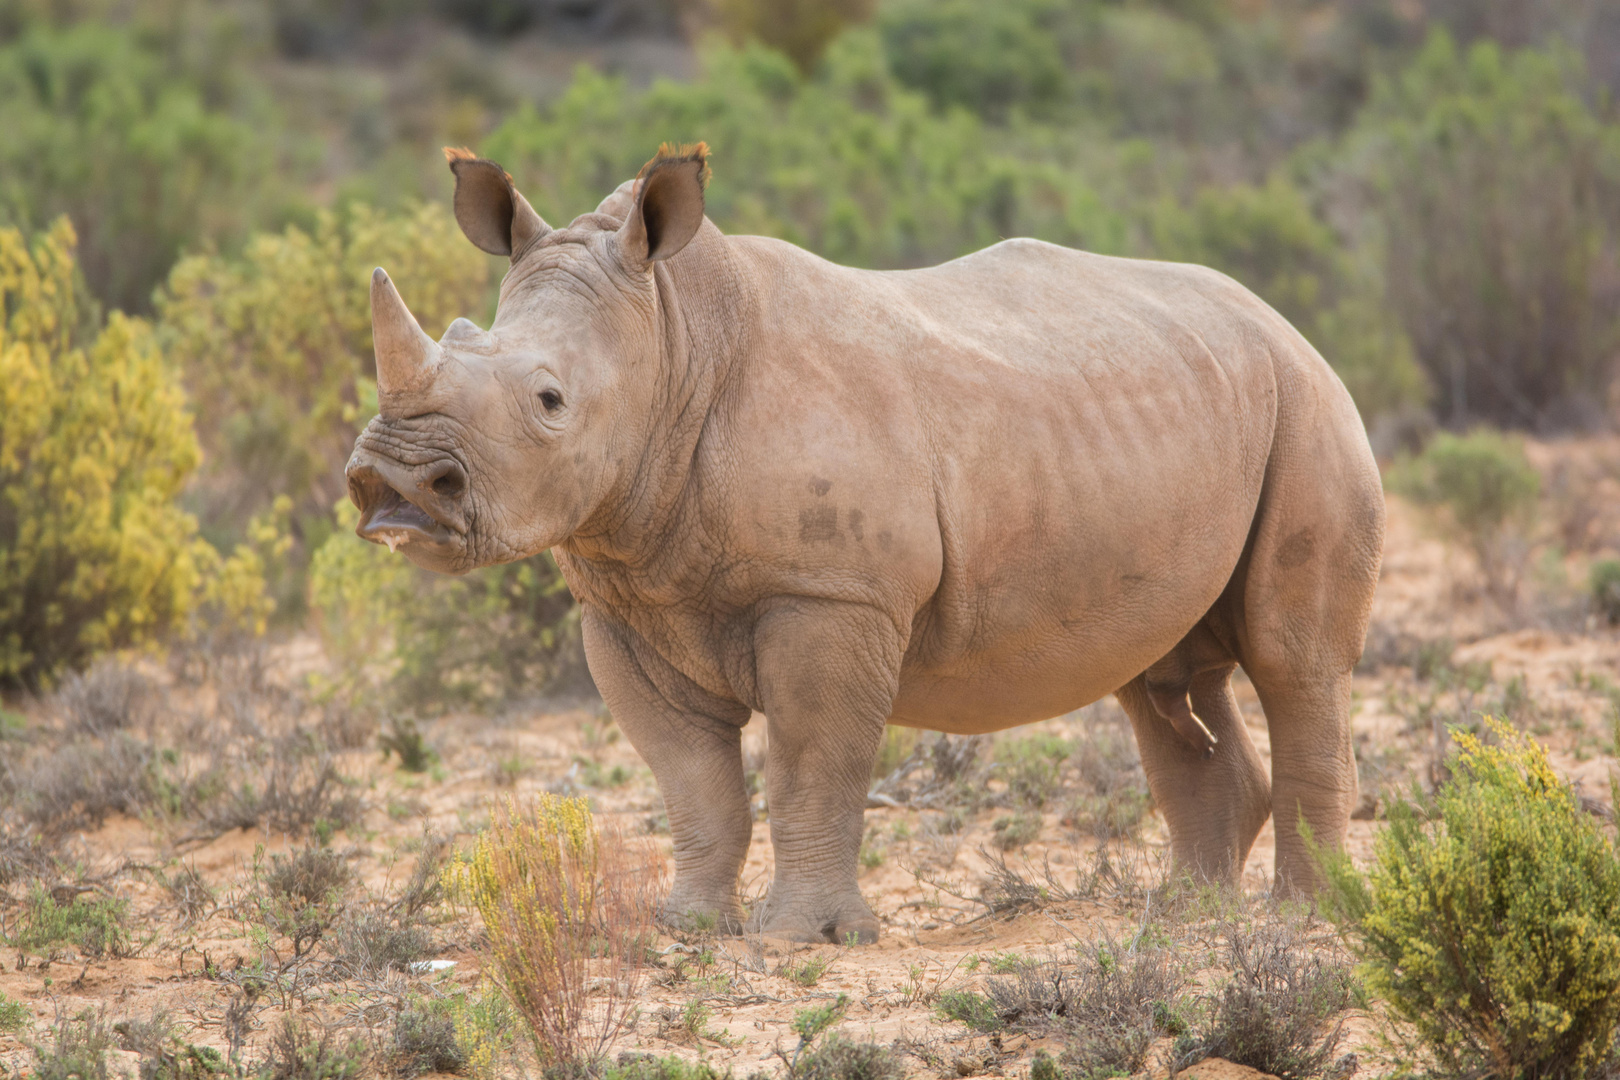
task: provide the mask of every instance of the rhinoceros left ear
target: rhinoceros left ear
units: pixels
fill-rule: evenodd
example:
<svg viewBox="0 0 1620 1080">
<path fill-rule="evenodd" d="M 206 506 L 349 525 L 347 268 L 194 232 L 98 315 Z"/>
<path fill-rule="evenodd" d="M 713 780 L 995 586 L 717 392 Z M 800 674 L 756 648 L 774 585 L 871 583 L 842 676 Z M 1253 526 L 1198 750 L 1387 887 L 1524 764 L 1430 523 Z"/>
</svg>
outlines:
<svg viewBox="0 0 1620 1080">
<path fill-rule="evenodd" d="M 619 245 L 626 258 L 641 265 L 669 258 L 683 249 L 696 233 L 704 218 L 704 191 L 711 172 L 707 163 L 708 149 L 705 143 L 683 146 L 663 145 L 656 157 L 645 165 L 637 179 L 633 207 L 618 232 Z"/>
<path fill-rule="evenodd" d="M 552 231 L 516 189 L 509 174 L 497 163 L 477 157 L 468 149 L 446 147 L 444 153 L 456 180 L 454 211 L 458 223 L 469 240 L 481 249 L 491 254 L 511 256 L 516 261 L 535 241 Z"/>
</svg>

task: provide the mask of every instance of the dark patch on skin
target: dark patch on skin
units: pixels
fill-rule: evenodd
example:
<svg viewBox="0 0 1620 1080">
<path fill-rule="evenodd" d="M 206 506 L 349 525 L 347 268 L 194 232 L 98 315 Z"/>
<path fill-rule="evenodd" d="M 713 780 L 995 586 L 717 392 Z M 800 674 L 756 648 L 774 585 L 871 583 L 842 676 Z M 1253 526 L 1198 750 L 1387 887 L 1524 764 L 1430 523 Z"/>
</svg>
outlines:
<svg viewBox="0 0 1620 1080">
<path fill-rule="evenodd" d="M 862 511 L 858 509 L 851 509 L 848 513 L 848 528 L 857 541 L 863 540 L 863 524 L 864 516 Z"/>
<path fill-rule="evenodd" d="M 1293 568 L 1308 562 L 1314 554 L 1314 539 L 1311 528 L 1307 527 L 1296 532 L 1287 538 L 1277 551 L 1276 563 L 1283 568 Z"/>
<path fill-rule="evenodd" d="M 876 538 L 879 545 L 882 549 L 886 551 L 890 549 L 892 541 L 892 534 L 887 530 L 883 530 L 878 533 Z"/>
<path fill-rule="evenodd" d="M 800 524 L 800 532 L 799 537 L 801 541 L 827 541 L 836 539 L 838 535 L 836 506 L 819 506 L 801 510 L 799 514 Z"/>
<path fill-rule="evenodd" d="M 813 477 L 808 485 L 811 492 L 818 496 L 825 496 L 832 486 L 832 482 L 823 478 Z"/>
</svg>

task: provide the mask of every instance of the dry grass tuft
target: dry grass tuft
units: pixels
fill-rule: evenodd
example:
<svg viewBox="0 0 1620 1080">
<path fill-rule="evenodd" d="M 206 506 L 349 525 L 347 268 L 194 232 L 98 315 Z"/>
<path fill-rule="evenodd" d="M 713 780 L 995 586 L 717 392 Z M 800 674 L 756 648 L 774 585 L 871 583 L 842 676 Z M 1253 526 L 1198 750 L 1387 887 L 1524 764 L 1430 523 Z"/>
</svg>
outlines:
<svg viewBox="0 0 1620 1080">
<path fill-rule="evenodd" d="M 541 1068 L 573 1072 L 600 1064 L 615 1037 L 631 1022 L 663 885 L 662 868 L 651 851 L 613 829 L 599 830 L 585 799 L 541 794 L 525 812 L 512 798 L 495 805 L 490 828 L 479 837 L 469 857 L 449 868 L 450 891 L 478 910 L 489 936 L 485 967 L 526 1025 Z"/>
<path fill-rule="evenodd" d="M 1324 955 L 1319 943 L 1309 941 L 1300 922 L 1284 919 L 1254 923 L 1230 923 L 1225 929 L 1225 960 L 1233 975 L 1210 1000 L 1204 1019 L 1176 1044 L 1176 1067 L 1183 1068 L 1206 1057 L 1220 1057 L 1290 1080 L 1303 1080 L 1324 1075 L 1332 1063 L 1340 1041 L 1344 1014 L 1354 1003 L 1355 992 L 1349 963 L 1334 951 Z"/>
</svg>

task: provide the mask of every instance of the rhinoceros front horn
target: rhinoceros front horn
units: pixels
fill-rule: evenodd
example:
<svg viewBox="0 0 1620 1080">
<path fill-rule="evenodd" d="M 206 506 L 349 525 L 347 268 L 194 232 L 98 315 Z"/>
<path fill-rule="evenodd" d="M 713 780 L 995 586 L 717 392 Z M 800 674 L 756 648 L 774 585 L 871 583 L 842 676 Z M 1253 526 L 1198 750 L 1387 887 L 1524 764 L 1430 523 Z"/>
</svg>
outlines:
<svg viewBox="0 0 1620 1080">
<path fill-rule="evenodd" d="M 440 361 L 440 347 L 421 328 L 406 306 L 385 271 L 379 267 L 373 272 L 371 288 L 371 307 L 379 396 L 423 393 L 431 386 Z"/>
</svg>

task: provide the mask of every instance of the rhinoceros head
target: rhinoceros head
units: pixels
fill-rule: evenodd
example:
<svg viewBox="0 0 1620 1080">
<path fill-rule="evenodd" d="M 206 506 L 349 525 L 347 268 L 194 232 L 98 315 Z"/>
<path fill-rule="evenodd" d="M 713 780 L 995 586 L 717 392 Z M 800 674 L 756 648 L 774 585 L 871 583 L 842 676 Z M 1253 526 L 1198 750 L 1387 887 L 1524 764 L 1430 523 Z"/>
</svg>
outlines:
<svg viewBox="0 0 1620 1080">
<path fill-rule="evenodd" d="M 653 265 L 681 251 L 703 223 L 707 149 L 702 146 L 662 149 L 633 183 L 566 228 L 554 230 L 533 210 L 500 166 L 459 149 L 445 151 L 456 177 L 455 215 L 467 238 L 487 253 L 511 256 L 493 325 L 486 331 L 459 317 L 436 343 L 421 329 L 382 267 L 372 275 L 371 299 L 380 411 L 360 435 L 347 469 L 350 497 L 360 511 L 358 535 L 402 552 L 425 568 L 454 573 L 530 555 L 562 542 L 584 526 L 615 490 L 631 482 L 637 439 L 648 430 L 660 355 Z"/>
</svg>

